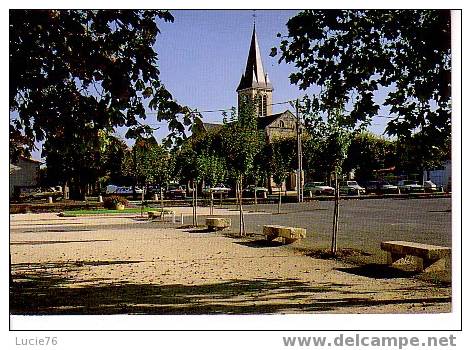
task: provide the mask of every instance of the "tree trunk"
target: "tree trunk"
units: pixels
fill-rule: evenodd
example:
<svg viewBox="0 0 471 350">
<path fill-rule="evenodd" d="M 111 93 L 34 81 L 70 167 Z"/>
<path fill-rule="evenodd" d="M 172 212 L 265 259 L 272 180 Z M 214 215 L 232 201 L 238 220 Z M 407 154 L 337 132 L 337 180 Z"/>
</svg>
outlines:
<svg viewBox="0 0 471 350">
<path fill-rule="evenodd" d="M 278 207 L 278 214 L 281 214 L 281 202 L 282 204 L 281 188 L 282 184 L 280 182 L 279 187 L 279 194 L 278 198 L 279 196 Z"/>
<path fill-rule="evenodd" d="M 195 226 L 198 227 L 198 219 L 197 214 L 198 198 L 198 185 L 196 182 L 195 191 Z"/>
<path fill-rule="evenodd" d="M 195 197 L 194 180 L 192 183 L 192 214 L 192 218 L 193 226 L 197 225 L 196 224 L 195 217 Z"/>
<path fill-rule="evenodd" d="M 163 192 L 162 186 L 160 186 L 160 192 L 161 208 L 163 212 L 164 207 Z"/>
<path fill-rule="evenodd" d="M 214 191 L 210 190 L 210 215 L 211 215 L 215 214 L 212 212 L 214 211 L 213 208 L 213 203 L 214 199 L 213 192 Z"/>
<path fill-rule="evenodd" d="M 147 185 L 146 183 L 143 187 L 141 197 L 141 218 L 143 215 L 144 204 L 145 190 Z"/>
<path fill-rule="evenodd" d="M 332 255 L 335 255 L 337 251 L 337 236 L 338 228 L 339 206 L 339 188 L 338 183 L 337 174 L 335 171 L 335 177 L 334 181 L 335 185 L 335 195 L 334 208 L 333 223 L 332 234 L 331 251 Z"/>
<path fill-rule="evenodd" d="M 241 174 L 240 179 L 240 187 L 239 185 L 240 191 L 240 208 L 241 222 L 242 234 L 240 235 L 245 236 L 246 234 L 245 227 L 245 223 L 243 209 L 243 196 L 242 185 L 243 179 Z"/>
<path fill-rule="evenodd" d="M 257 187 L 257 183 L 255 181 L 254 194 L 254 199 L 255 211 L 257 211 L 257 189 L 256 191 Z"/>
</svg>

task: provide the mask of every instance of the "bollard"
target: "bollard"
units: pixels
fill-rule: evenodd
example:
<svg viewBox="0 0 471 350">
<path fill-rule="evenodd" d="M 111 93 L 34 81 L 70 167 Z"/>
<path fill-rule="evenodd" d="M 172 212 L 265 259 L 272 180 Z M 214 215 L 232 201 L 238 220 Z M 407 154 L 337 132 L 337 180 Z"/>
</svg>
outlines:
<svg viewBox="0 0 471 350">
<path fill-rule="evenodd" d="M 158 199 L 158 194 L 154 194 L 154 200 L 157 201 L 158 201 L 159 197 Z"/>
<path fill-rule="evenodd" d="M 182 226 L 184 224 L 184 220 L 183 213 L 181 213 L 181 218 L 180 216 L 181 224 Z"/>
<path fill-rule="evenodd" d="M 309 197 L 312 198 L 313 196 L 313 195 L 312 191 L 309 191 Z"/>
<path fill-rule="evenodd" d="M 103 199 L 102 195 L 99 195 L 98 197 L 98 201 L 99 203 L 103 203 Z"/>
<path fill-rule="evenodd" d="M 175 212 L 173 212 L 172 215 L 172 223 L 175 224 L 176 223 Z"/>
<path fill-rule="evenodd" d="M 264 190 L 262 193 L 263 200 L 264 199 L 268 198 L 267 197 L 267 194 Z"/>
<path fill-rule="evenodd" d="M 48 197 L 48 202 L 49 204 L 53 203 L 53 201 L 52 197 Z"/>
</svg>

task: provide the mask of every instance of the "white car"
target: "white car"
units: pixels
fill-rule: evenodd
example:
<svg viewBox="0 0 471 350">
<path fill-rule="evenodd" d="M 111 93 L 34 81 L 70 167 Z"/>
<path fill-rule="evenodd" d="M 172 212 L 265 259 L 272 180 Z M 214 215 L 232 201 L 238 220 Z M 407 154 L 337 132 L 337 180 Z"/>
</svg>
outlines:
<svg viewBox="0 0 471 350">
<path fill-rule="evenodd" d="M 223 196 L 227 196 L 229 193 L 231 189 L 223 184 L 217 184 L 219 185 L 213 187 L 209 186 L 203 188 L 203 195 L 206 196 L 210 196 L 211 192 L 212 192 L 214 196 L 218 197 L 222 194 Z"/>
<path fill-rule="evenodd" d="M 398 186 L 402 194 L 403 193 L 409 193 L 424 192 L 424 187 L 417 182 L 419 181 L 409 180 L 401 180 L 398 182 Z"/>
<path fill-rule="evenodd" d="M 431 181 L 424 181 L 424 188 L 426 192 L 437 192 L 439 190 L 436 184 Z"/>
<path fill-rule="evenodd" d="M 108 185 L 106 188 L 106 194 L 113 194 L 128 195 L 133 194 L 133 191 L 132 186 L 126 187 L 128 186 L 121 186 L 121 187 L 113 185 Z M 140 188 L 136 186 L 135 189 L 136 194 L 142 194 L 143 190 Z"/>
<path fill-rule="evenodd" d="M 335 190 L 333 187 L 325 185 L 323 182 L 309 182 L 304 184 L 304 192 L 307 193 L 311 192 L 314 195 L 333 195 L 335 194 Z"/>
<path fill-rule="evenodd" d="M 359 185 L 358 185 L 357 181 L 349 180 L 351 181 L 344 181 L 340 182 L 339 187 L 339 192 L 342 194 L 350 195 L 354 195 L 365 194 L 366 192 L 365 188 L 364 188 Z"/>
</svg>

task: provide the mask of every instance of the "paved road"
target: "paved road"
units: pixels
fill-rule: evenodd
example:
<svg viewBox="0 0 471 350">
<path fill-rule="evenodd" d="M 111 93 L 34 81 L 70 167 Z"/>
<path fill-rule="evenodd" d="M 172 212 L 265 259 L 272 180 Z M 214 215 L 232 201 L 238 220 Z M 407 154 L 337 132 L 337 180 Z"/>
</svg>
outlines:
<svg viewBox="0 0 471 350">
<path fill-rule="evenodd" d="M 341 200 L 340 205 L 340 220 L 338 238 L 338 246 L 344 248 L 353 248 L 376 254 L 380 253 L 380 242 L 386 240 L 403 240 L 448 246 L 452 245 L 451 208 L 451 198 L 436 198 L 432 199 L 381 199 Z M 257 206 L 257 213 L 252 212 L 256 209 L 253 205 L 244 206 L 244 211 L 252 211 L 251 215 L 245 215 L 246 228 L 248 232 L 261 234 L 263 224 L 275 224 L 307 228 L 307 239 L 297 242 L 297 246 L 309 248 L 326 248 L 330 247 L 332 225 L 333 201 L 320 201 L 303 203 L 287 203 L 282 205 L 282 213 L 277 215 L 277 205 L 265 204 Z M 86 225 L 78 226 L 61 221 L 53 226 L 40 223 L 33 227 L 25 228 L 10 227 L 12 232 L 63 232 L 90 231 L 95 228 Z M 107 222 L 102 225 L 101 229 L 121 230 L 134 228 L 138 220 L 140 224 L 139 228 L 144 230 L 167 227 L 177 227 L 181 224 L 150 222 L 145 219 L 137 219 L 127 224 Z M 239 224 L 239 218 L 235 206 L 223 206 L 231 210 L 232 232 L 238 232 Z M 191 218 L 187 216 L 184 224 L 190 224 Z M 204 223 L 204 215 L 200 215 L 199 223 Z M 207 212 L 208 208 L 200 208 L 199 212 Z M 185 209 L 190 212 L 190 208 Z"/>
<path fill-rule="evenodd" d="M 382 240 L 405 240 L 438 245 L 451 246 L 452 241 L 451 212 L 451 198 L 436 198 L 434 199 L 378 199 L 346 200 L 340 201 L 340 220 L 338 238 L 339 247 L 351 247 L 374 253 L 379 252 L 379 245 Z M 246 227 L 249 232 L 261 233 L 263 224 L 275 224 L 302 227 L 306 228 L 308 237 L 302 244 L 303 246 L 316 247 L 329 247 L 331 238 L 333 207 L 333 202 L 326 202 L 290 203 L 282 205 L 282 214 L 277 214 L 277 205 L 259 205 L 257 209 L 266 213 L 262 215 L 246 215 Z M 239 223 L 238 217 L 233 217 L 233 231 L 237 232 Z M 253 211 L 255 206 L 244 206 L 245 210 Z"/>
</svg>

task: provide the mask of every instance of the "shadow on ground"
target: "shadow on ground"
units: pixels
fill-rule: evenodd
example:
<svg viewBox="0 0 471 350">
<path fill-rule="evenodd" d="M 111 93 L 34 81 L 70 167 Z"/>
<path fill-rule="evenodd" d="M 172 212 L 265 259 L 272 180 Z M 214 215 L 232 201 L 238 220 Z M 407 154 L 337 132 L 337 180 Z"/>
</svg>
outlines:
<svg viewBox="0 0 471 350">
<path fill-rule="evenodd" d="M 285 245 L 281 242 L 277 241 L 270 241 L 263 239 L 258 240 L 237 242 L 238 241 L 234 242 L 236 244 L 249 247 L 258 248 L 276 247 Z"/>
<path fill-rule="evenodd" d="M 66 240 L 46 241 L 24 241 L 12 242 L 9 244 L 14 245 L 39 245 L 58 244 L 79 243 L 83 243 L 102 242 L 110 242 L 113 240 L 101 239 L 95 239 L 93 240 Z"/>
<path fill-rule="evenodd" d="M 292 279 L 265 279 L 243 280 L 235 279 L 217 283 L 194 285 L 170 284 L 164 285 L 128 283 L 111 283 L 106 278 L 89 280 L 86 285 L 78 285 L 61 274 L 52 272 L 49 265 L 41 268 L 25 270 L 14 274 L 10 289 L 10 314 L 44 315 L 125 314 L 261 314 L 307 312 L 325 312 L 348 313 L 351 307 L 366 307 L 396 304 L 426 303 L 430 304 L 451 302 L 451 298 L 445 297 L 384 299 L 380 300 L 374 298 L 375 293 L 369 292 L 361 293 L 344 288 L 349 286 L 328 283 L 324 283 L 314 286 L 304 282 Z M 127 263 L 135 262 L 88 262 L 92 264 Z"/>
<path fill-rule="evenodd" d="M 419 272 L 413 271 L 408 271 L 401 269 L 382 264 L 367 264 L 365 265 L 356 267 L 340 268 L 336 270 L 356 275 L 378 279 L 406 278 L 408 278 L 419 274 Z"/>
</svg>

